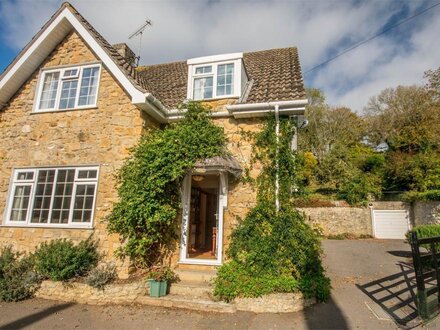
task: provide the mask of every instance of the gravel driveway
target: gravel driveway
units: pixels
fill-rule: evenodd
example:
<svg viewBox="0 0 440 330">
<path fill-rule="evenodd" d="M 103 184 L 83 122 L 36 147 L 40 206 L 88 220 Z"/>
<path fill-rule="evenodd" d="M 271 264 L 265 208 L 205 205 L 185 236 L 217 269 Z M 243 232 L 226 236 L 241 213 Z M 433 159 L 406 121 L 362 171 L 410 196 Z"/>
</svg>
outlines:
<svg viewBox="0 0 440 330">
<path fill-rule="evenodd" d="M 286 314 L 259 314 L 249 313 L 219 314 L 139 306 L 94 306 L 60 303 L 38 299 L 34 299 L 17 303 L 0 303 L 0 327 L 12 329 L 20 328 L 35 329 L 137 329 L 312 329 L 391 329 L 416 327 L 421 323 L 416 316 L 411 289 L 414 285 L 414 273 L 407 265 L 410 255 L 409 246 L 401 241 L 389 240 L 325 240 L 323 244 L 325 254 L 324 263 L 332 280 L 333 290 L 332 299 L 328 303 L 316 305 L 302 312 Z M 429 329 L 440 329 L 440 320 L 435 320 L 425 327 Z"/>
</svg>

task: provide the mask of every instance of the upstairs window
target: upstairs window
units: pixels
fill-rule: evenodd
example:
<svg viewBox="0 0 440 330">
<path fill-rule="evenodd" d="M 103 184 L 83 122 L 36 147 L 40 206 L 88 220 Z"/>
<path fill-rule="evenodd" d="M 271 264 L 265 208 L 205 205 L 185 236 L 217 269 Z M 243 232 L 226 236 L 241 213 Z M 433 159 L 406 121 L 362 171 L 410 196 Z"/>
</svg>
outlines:
<svg viewBox="0 0 440 330">
<path fill-rule="evenodd" d="M 12 185 L 10 192 L 6 224 L 25 226 L 55 226 L 78 227 L 91 227 L 97 190 L 98 167 L 72 167 L 21 169 L 14 170 Z"/>
<path fill-rule="evenodd" d="M 221 97 L 234 96 L 234 63 L 225 63 L 223 64 L 217 64 L 194 66 L 193 79 L 193 100 L 199 100 L 217 98 Z"/>
<path fill-rule="evenodd" d="M 63 110 L 93 107 L 96 107 L 100 72 L 100 65 L 95 65 L 86 66 L 63 68 L 51 70 L 43 70 L 41 76 L 39 86 L 36 111 L 43 111 Z"/>
</svg>

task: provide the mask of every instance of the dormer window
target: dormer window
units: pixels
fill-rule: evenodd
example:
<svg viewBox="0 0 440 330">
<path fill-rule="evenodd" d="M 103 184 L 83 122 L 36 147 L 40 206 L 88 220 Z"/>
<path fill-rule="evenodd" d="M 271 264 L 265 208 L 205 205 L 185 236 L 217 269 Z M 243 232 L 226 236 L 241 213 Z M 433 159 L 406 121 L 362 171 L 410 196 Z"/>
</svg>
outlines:
<svg viewBox="0 0 440 330">
<path fill-rule="evenodd" d="M 240 97 L 244 86 L 248 80 L 243 66 L 241 53 L 234 54 L 230 54 L 205 57 L 188 60 L 189 69 L 188 86 L 188 99 L 199 100 L 206 100 L 224 98 L 233 98 Z"/>
<path fill-rule="evenodd" d="M 42 70 L 40 79 L 35 111 L 40 112 L 59 110 L 79 109 L 84 108 L 96 107 L 97 101 L 97 96 L 101 66 L 97 64 L 78 67 L 72 67 L 46 70 Z"/>
<path fill-rule="evenodd" d="M 229 63 L 225 64 L 218 64 L 199 66 L 194 66 L 193 81 L 193 99 L 196 100 L 210 99 L 219 97 L 232 96 L 233 94 L 234 63 Z"/>
</svg>

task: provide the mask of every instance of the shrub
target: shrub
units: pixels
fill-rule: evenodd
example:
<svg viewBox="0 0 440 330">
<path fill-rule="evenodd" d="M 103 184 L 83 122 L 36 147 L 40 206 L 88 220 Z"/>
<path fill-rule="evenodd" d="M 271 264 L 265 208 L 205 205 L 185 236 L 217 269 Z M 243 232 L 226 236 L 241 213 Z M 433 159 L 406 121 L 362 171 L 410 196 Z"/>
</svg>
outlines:
<svg viewBox="0 0 440 330">
<path fill-rule="evenodd" d="M 430 190 L 423 192 L 419 192 L 413 191 L 407 192 L 402 195 L 402 200 L 405 201 L 409 202 L 422 201 L 440 201 L 440 190 Z"/>
<path fill-rule="evenodd" d="M 406 237 L 407 241 L 410 242 L 411 236 L 413 232 L 417 234 L 417 238 L 426 238 L 440 236 L 440 225 L 431 224 L 429 225 L 423 225 L 415 226 L 414 228 L 407 232 Z M 424 245 L 420 245 L 430 251 L 431 249 L 429 244 L 425 245 L 424 243 Z M 436 248 L 438 252 L 440 249 L 440 243 L 436 244 Z"/>
<path fill-rule="evenodd" d="M 258 297 L 267 294 L 277 292 L 292 292 L 297 290 L 299 286 L 298 282 L 293 276 L 289 275 L 274 276 L 270 274 L 258 274 L 250 273 L 245 266 L 233 260 L 221 267 L 218 271 L 217 276 L 214 280 L 214 295 L 219 298 L 228 302 L 232 301 L 236 296 L 245 297 Z"/>
<path fill-rule="evenodd" d="M 13 251 L 10 246 L 3 248 L 0 252 L 0 301 L 19 301 L 31 297 L 37 289 L 41 281 L 39 276 L 34 270 L 34 265 L 32 256 L 23 256 L 19 253 Z"/>
<path fill-rule="evenodd" d="M 111 282 L 117 278 L 116 268 L 114 264 L 109 265 L 108 263 L 104 265 L 96 268 L 91 271 L 89 275 L 85 279 L 85 283 L 94 288 L 102 290 L 104 289 L 105 285 Z"/>
<path fill-rule="evenodd" d="M 351 205 L 366 205 L 372 196 L 379 197 L 381 196 L 381 189 L 380 178 L 373 174 L 368 174 L 359 172 L 355 175 L 349 180 L 348 180 L 342 185 L 338 194 L 338 197 L 344 199 Z"/>
<path fill-rule="evenodd" d="M 440 154 L 436 151 L 429 151 L 412 154 L 399 151 L 396 151 L 389 154 L 385 176 L 385 186 L 386 190 L 416 191 L 422 192 L 430 190 L 436 190 L 440 189 Z"/>
<path fill-rule="evenodd" d="M 35 268 L 41 275 L 54 281 L 65 281 L 78 276 L 83 276 L 90 270 L 97 265 L 100 257 L 96 248 L 96 243 L 90 236 L 87 240 L 81 241 L 78 245 L 74 245 L 72 241 L 64 239 L 60 239 L 54 240 L 48 243 L 44 242 L 38 248 L 35 253 Z"/>
<path fill-rule="evenodd" d="M 178 277 L 169 266 L 164 266 L 162 267 L 152 267 L 148 273 L 147 275 L 148 279 L 152 279 L 156 281 L 167 281 L 168 283 L 172 283 L 178 281 Z"/>
<path fill-rule="evenodd" d="M 232 260 L 221 267 L 215 280 L 214 294 L 220 298 L 228 301 L 238 297 L 256 297 L 273 292 L 293 292 L 301 288 L 307 297 L 314 297 L 324 301 L 329 298 L 330 286 L 329 279 L 325 277 L 324 272 L 320 259 L 321 248 L 319 239 L 311 227 L 305 223 L 302 215 L 295 210 L 288 207 L 283 208 L 277 213 L 273 204 L 268 202 L 260 202 L 256 207 L 252 209 L 232 234 L 230 247 L 228 253 Z"/>
</svg>

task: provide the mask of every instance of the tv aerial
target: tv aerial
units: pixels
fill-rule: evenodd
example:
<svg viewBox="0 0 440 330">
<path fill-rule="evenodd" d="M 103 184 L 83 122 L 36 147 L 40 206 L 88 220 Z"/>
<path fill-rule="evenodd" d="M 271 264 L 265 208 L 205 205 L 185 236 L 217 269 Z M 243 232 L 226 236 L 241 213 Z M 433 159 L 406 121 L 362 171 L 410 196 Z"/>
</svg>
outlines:
<svg viewBox="0 0 440 330">
<path fill-rule="evenodd" d="M 144 24 L 140 27 L 133 33 L 127 38 L 131 39 L 138 36 L 139 36 L 139 45 L 138 56 L 135 57 L 136 61 L 136 66 L 140 65 L 139 64 L 140 56 L 141 52 L 142 40 L 142 36 L 144 31 L 148 26 L 152 26 L 152 21 L 147 19 Z"/>
</svg>

